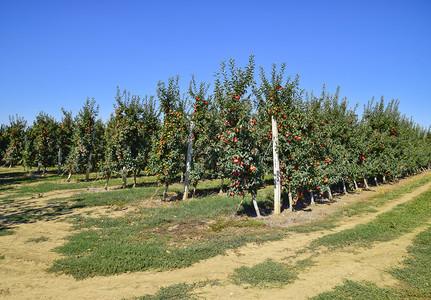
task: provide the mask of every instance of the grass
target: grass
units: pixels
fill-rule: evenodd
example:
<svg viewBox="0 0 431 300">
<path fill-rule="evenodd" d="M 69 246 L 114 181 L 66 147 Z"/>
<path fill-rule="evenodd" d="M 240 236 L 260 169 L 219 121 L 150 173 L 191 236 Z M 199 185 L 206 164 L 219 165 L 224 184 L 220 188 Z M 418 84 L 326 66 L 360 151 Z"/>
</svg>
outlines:
<svg viewBox="0 0 431 300">
<path fill-rule="evenodd" d="M 154 295 L 146 295 L 136 298 L 132 298 L 135 300 L 160 300 L 175 299 L 184 300 L 199 299 L 199 297 L 193 293 L 194 289 L 203 287 L 209 284 L 209 285 L 213 286 L 219 283 L 216 281 L 204 281 L 200 282 L 191 284 L 182 283 L 160 288 L 160 290 Z"/>
<path fill-rule="evenodd" d="M 428 227 L 428 229 L 419 234 L 413 241 L 413 245 L 409 247 L 409 252 L 411 256 L 406 260 L 404 262 L 404 267 L 391 270 L 390 272 L 393 276 L 402 281 L 404 285 L 400 287 L 403 293 L 413 298 L 431 298 L 431 227 Z"/>
<path fill-rule="evenodd" d="M 297 277 L 300 270 L 312 265 L 312 261 L 308 260 L 300 261 L 294 266 L 284 263 L 275 262 L 269 259 L 264 262 L 251 267 L 246 267 L 244 266 L 237 268 L 231 278 L 234 284 L 240 285 L 247 284 L 254 287 L 267 288 L 282 287 L 282 286 L 293 282 Z"/>
<path fill-rule="evenodd" d="M 78 279 L 99 275 L 107 275 L 116 274 L 128 271 L 159 270 L 164 270 L 187 267 L 196 262 L 222 254 L 228 249 L 236 248 L 251 242 L 262 242 L 283 238 L 283 231 L 279 229 L 269 228 L 258 222 L 242 218 L 225 222 L 213 223 L 213 220 L 226 218 L 234 213 L 240 199 L 221 196 L 210 196 L 200 199 L 195 199 L 184 202 L 173 203 L 166 207 L 143 207 L 120 218 L 93 218 L 80 216 L 73 219 L 75 229 L 81 229 L 80 232 L 70 237 L 67 243 L 56 250 L 67 257 L 56 261 L 50 270 L 72 275 Z"/>
<path fill-rule="evenodd" d="M 45 242 L 49 240 L 50 239 L 44 236 L 41 236 L 36 238 L 31 238 L 26 241 L 26 243 L 38 243 Z"/>
<path fill-rule="evenodd" d="M 11 235 L 15 232 L 8 227 L 4 225 L 0 224 L 0 237 L 3 236 Z"/>
<path fill-rule="evenodd" d="M 67 214 L 72 213 L 72 208 L 63 203 L 57 203 L 59 204 L 47 205 L 43 207 L 35 208 L 31 208 L 24 206 L 14 210 L 10 212 L 10 214 L 3 216 L 8 225 L 27 223 L 34 222 L 38 220 L 51 219 Z M 1 227 L 0 225 L 0 234 L 4 230 L 5 226 Z"/>
<path fill-rule="evenodd" d="M 10 169 L 0 168 L 0 191 L 8 192 L 8 194 L 0 198 L 0 201 L 8 201 L 23 197 L 38 198 L 49 192 L 61 190 L 92 188 L 102 188 L 105 184 L 105 180 L 99 179 L 97 180 L 93 178 L 97 175 L 93 173 L 89 181 L 84 181 L 85 175 L 79 174 L 73 176 L 73 181 L 68 183 L 65 182 L 66 177 L 61 177 L 57 175 L 56 170 L 53 170 L 47 173 L 44 177 L 39 174 L 29 174 L 25 172 L 19 167 Z M 143 176 L 138 178 L 137 186 L 156 186 L 156 176 Z M 122 185 L 122 180 L 119 178 L 113 178 L 109 181 L 110 186 L 117 185 Z M 129 177 L 129 186 L 131 186 L 132 181 Z"/>
<path fill-rule="evenodd" d="M 396 299 L 405 299 L 402 294 L 395 290 L 391 289 L 385 289 L 379 287 L 373 283 L 367 282 L 360 283 L 348 280 L 346 280 L 343 285 L 335 287 L 333 291 L 322 293 L 311 299 L 318 300 L 341 299 L 356 299 L 360 300 L 379 299 L 383 300 L 385 299 L 389 300 Z"/>
<path fill-rule="evenodd" d="M 395 277 L 400 280 L 400 284 L 392 288 L 382 288 L 370 282 L 354 282 L 349 280 L 345 281 L 343 285 L 335 287 L 332 291 L 322 293 L 312 299 L 326 300 L 329 299 L 420 299 L 430 299 L 431 297 L 431 266 L 431 227 L 418 235 L 413 241 L 413 245 L 409 247 L 409 251 L 410 257 L 404 261 L 404 267 L 394 269 L 389 272 Z"/>
<path fill-rule="evenodd" d="M 299 233 L 305 233 L 335 228 L 338 222 L 344 218 L 372 212 L 376 212 L 375 207 L 380 207 L 388 202 L 399 198 L 408 193 L 413 191 L 419 187 L 424 185 L 431 181 L 431 177 L 429 174 L 428 176 L 409 184 L 393 189 L 393 190 L 378 194 L 365 201 L 358 202 L 352 205 L 342 208 L 321 220 L 302 225 L 289 228 L 288 231 L 291 231 Z"/>
<path fill-rule="evenodd" d="M 224 230 L 225 229 L 233 227 L 262 227 L 266 226 L 264 222 L 260 221 L 253 220 L 249 220 L 247 217 L 245 220 L 241 219 L 240 220 L 236 219 L 219 219 L 214 223 L 210 224 L 210 227 L 212 231 L 216 232 L 220 232 Z"/>
<path fill-rule="evenodd" d="M 231 219 L 227 217 L 233 215 L 240 199 L 221 196 L 209 196 L 182 202 L 173 202 L 157 207 L 142 207 L 120 218 L 93 218 L 80 216 L 73 219 L 74 227 L 82 231 L 70 237 L 66 244 L 56 249 L 66 257 L 55 262 L 50 271 L 69 274 L 79 279 L 100 275 L 111 275 L 129 271 L 164 270 L 187 267 L 196 262 L 222 254 L 228 249 L 233 249 L 251 242 L 262 242 L 280 239 L 287 236 L 289 230 L 278 228 L 268 228 L 259 221 L 253 221 L 242 219 Z M 144 189 L 130 189 L 113 191 L 108 193 L 85 194 L 78 196 L 72 206 L 83 207 L 102 205 L 134 205 L 140 201 L 154 195 L 157 188 L 151 186 Z M 398 189 L 399 191 L 388 195 L 380 195 L 386 199 L 374 198 L 368 206 L 362 203 L 353 209 L 353 213 L 364 213 L 373 205 L 398 197 L 431 180 L 430 177 Z M 301 226 L 307 231 L 333 227 L 343 216 L 342 212 L 338 216 L 330 216 L 322 222 Z M 247 198 L 240 213 L 248 213 L 253 210 L 251 200 Z M 264 201 L 263 206 L 267 205 L 265 194 L 271 192 L 267 189 L 261 192 L 258 199 Z M 181 185 L 173 185 L 171 190 L 180 192 Z M 207 182 L 208 186 L 215 182 Z"/>
<path fill-rule="evenodd" d="M 313 241 L 310 245 L 311 248 L 322 246 L 334 248 L 344 247 L 350 245 L 368 246 L 375 242 L 382 242 L 392 240 L 421 226 L 431 218 L 431 188 L 429 190 L 415 198 L 413 201 L 398 205 L 393 209 L 376 217 L 374 220 L 366 224 L 361 224 L 351 229 L 344 230 L 337 233 L 327 235 Z"/>
<path fill-rule="evenodd" d="M 130 188 L 99 193 L 84 193 L 75 195 L 67 199 L 52 199 L 46 207 L 37 209 L 22 207 L 21 212 L 6 216 L 6 220 L 10 223 L 28 222 L 67 214 L 77 208 L 101 206 L 134 208 L 122 217 L 104 217 L 94 218 L 82 215 L 73 217 L 71 221 L 79 232 L 69 237 L 68 242 L 55 250 L 66 256 L 52 264 L 51 271 L 68 274 L 80 279 L 98 275 L 109 275 L 132 271 L 155 270 L 165 270 L 186 267 L 196 262 L 222 254 L 228 249 L 233 249 L 251 242 L 261 243 L 286 237 L 289 231 L 312 231 L 335 227 L 336 222 L 346 215 L 353 215 L 369 211 L 375 206 L 400 196 L 431 180 L 431 176 L 414 183 L 397 189 L 393 192 L 372 199 L 367 203 L 360 203 L 356 207 L 343 209 L 337 214 L 329 216 L 324 220 L 292 229 L 270 228 L 260 221 L 246 218 L 254 214 L 251 198 L 247 197 L 238 213 L 240 216 L 232 217 L 241 199 L 218 195 L 220 180 L 207 180 L 200 183 L 197 190 L 198 198 L 185 201 L 160 202 L 159 199 L 164 189 L 155 185 L 155 177 L 138 177 L 138 188 Z M 23 184 L 16 188 L 16 193 L 39 195 L 56 189 L 76 187 L 103 186 L 104 181 L 61 183 L 45 178 L 49 181 L 33 185 Z M 259 206 L 265 211 L 272 206 L 272 189 L 262 189 L 258 195 Z M 167 190 L 172 201 L 181 198 L 183 184 L 174 184 Z M 5 173 L 0 171 L 0 180 L 4 174 L 11 180 L 13 172 Z M 121 179 L 112 179 L 109 185 L 120 184 Z M 0 235 L 9 231 L 0 229 Z M 143 207 L 145 203 L 155 206 Z M 158 201 L 147 201 L 152 198 Z"/>
<path fill-rule="evenodd" d="M 54 191 L 77 189 L 87 188 L 88 183 L 66 183 L 48 182 L 44 182 L 36 185 L 23 184 L 21 187 L 14 188 L 14 192 L 10 194 L 0 197 L 0 201 L 6 201 L 15 200 L 19 198 L 40 198 L 44 197 L 46 193 Z"/>
</svg>

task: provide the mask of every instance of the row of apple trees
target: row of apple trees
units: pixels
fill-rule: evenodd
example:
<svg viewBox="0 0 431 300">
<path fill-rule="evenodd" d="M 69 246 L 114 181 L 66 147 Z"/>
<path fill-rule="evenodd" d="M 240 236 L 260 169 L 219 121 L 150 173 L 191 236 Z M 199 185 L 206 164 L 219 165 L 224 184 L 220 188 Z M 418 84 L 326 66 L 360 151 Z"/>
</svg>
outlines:
<svg viewBox="0 0 431 300">
<path fill-rule="evenodd" d="M 164 186 L 164 199 L 169 186 L 184 177 L 185 185 L 184 199 L 194 194 L 200 181 L 208 178 L 221 180 L 221 190 L 225 189 L 229 196 L 250 194 L 258 216 L 259 212 L 256 199 L 257 191 L 264 183 L 264 174 L 274 174 L 274 213 L 279 214 L 281 202 L 285 199 L 290 209 L 299 201 L 314 203 L 316 197 L 326 196 L 332 198 L 333 189 L 344 191 L 357 189 L 361 186 L 367 188 L 370 181 L 375 185 L 429 168 L 431 164 L 430 130 L 422 128 L 400 113 L 397 100 L 368 102 L 361 119 L 345 98 L 340 99 L 338 89 L 333 95 L 324 89 L 320 95 L 300 89 L 298 78 L 285 77 L 285 64 L 278 68 L 275 64 L 268 76 L 262 67 L 256 76 L 255 61 L 252 56 L 244 68 L 237 67 L 234 60 L 221 64 L 211 91 L 208 83 L 196 83 L 194 76 L 186 93 L 181 92 L 178 76 L 158 84 L 157 97 L 132 95 L 128 92 L 117 89 L 113 112 L 105 124 L 97 118 L 99 109 L 93 99 L 88 99 L 75 117 L 64 109 L 61 121 L 41 112 L 30 127 L 18 116 L 10 118 L 10 124 L 1 126 L 0 152 L 6 165 L 22 164 L 27 168 L 36 167 L 42 171 L 57 165 L 59 173 L 68 175 L 68 181 L 73 173 L 85 173 L 88 180 L 90 171 L 95 171 L 106 179 L 106 186 L 112 176 L 121 176 L 125 188 L 128 175 L 133 175 L 135 186 L 137 174 L 156 175 L 160 184 Z"/>
</svg>

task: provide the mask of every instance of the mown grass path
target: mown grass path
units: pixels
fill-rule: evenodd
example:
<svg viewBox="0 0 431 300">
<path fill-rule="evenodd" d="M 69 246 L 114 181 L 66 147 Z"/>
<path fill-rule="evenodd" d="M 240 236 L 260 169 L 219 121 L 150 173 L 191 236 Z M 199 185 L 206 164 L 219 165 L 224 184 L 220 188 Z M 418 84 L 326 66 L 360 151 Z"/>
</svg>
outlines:
<svg viewBox="0 0 431 300">
<path fill-rule="evenodd" d="M 183 283 L 193 283 L 206 280 L 218 280 L 218 285 L 197 288 L 194 292 L 207 299 L 248 299 L 253 298 L 270 299 L 299 299 L 314 296 L 342 283 L 344 279 L 372 281 L 378 283 L 397 284 L 385 271 L 401 262 L 407 254 L 407 247 L 415 236 L 426 227 L 419 227 L 412 232 L 388 242 L 374 244 L 369 248 L 354 248 L 342 249 L 326 252 L 312 253 L 307 247 L 311 242 L 323 236 L 355 227 L 359 224 L 367 223 L 398 205 L 410 201 L 431 188 L 430 182 L 403 196 L 377 207 L 375 212 L 341 219 L 333 229 L 304 233 L 291 232 L 288 237 L 282 240 L 259 245 L 251 244 L 204 261 L 199 262 L 187 268 L 161 272 L 152 271 L 129 273 L 104 277 L 100 276 L 78 281 L 69 276 L 47 273 L 46 269 L 60 256 L 51 250 L 64 243 L 64 238 L 70 234 L 71 225 L 57 220 L 44 220 L 28 224 L 20 224 L 14 235 L 0 236 L 0 298 L 11 299 L 83 299 L 119 299 L 156 293 L 160 287 Z M 300 272 L 296 281 L 279 289 L 260 289 L 234 285 L 230 278 L 236 268 L 243 266 L 251 267 L 270 259 L 277 262 L 288 262 L 311 257 L 316 264 Z M 43 242 L 31 242 L 30 239 L 43 236 L 47 239 Z M 383 193 L 395 187 L 384 186 L 375 190 Z M 411 177 L 408 181 L 414 181 Z"/>
</svg>

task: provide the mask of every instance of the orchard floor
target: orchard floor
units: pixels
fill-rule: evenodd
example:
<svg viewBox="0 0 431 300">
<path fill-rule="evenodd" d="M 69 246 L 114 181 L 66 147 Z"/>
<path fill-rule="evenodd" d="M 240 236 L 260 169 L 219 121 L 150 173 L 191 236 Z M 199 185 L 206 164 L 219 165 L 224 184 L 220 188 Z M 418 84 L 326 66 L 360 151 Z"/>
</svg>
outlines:
<svg viewBox="0 0 431 300">
<path fill-rule="evenodd" d="M 372 247 L 346 249 L 322 252 L 318 254 L 305 250 L 312 241 L 320 237 L 365 223 L 390 210 L 399 204 L 407 202 L 431 188 L 430 182 L 403 196 L 376 208 L 375 212 L 342 219 L 335 228 L 307 233 L 292 233 L 285 239 L 258 245 L 250 244 L 220 256 L 196 263 L 190 267 L 171 271 L 157 272 L 153 271 L 128 273 L 105 277 L 99 276 L 82 280 L 76 280 L 71 276 L 49 273 L 45 270 L 50 267 L 53 261 L 61 257 L 51 250 L 63 244 L 66 237 L 72 234 L 70 223 L 65 221 L 65 216 L 23 224 L 16 224 L 14 235 L 0 236 L 0 299 L 127 299 L 148 294 L 155 294 L 161 287 L 182 283 L 194 283 L 207 280 L 216 280 L 218 284 L 199 287 L 193 292 L 200 297 L 206 299 L 305 299 L 330 290 L 347 279 L 358 281 L 365 280 L 373 282 L 379 286 L 396 286 L 398 282 L 385 271 L 400 264 L 408 256 L 407 247 L 412 244 L 412 239 L 426 227 L 429 223 L 390 242 L 374 243 Z M 314 265 L 300 272 L 299 277 L 295 282 L 279 288 L 265 289 L 234 285 L 229 278 L 236 268 L 243 266 L 250 267 L 270 259 L 277 262 L 288 262 L 293 259 L 303 259 L 313 257 Z M 339 208 L 360 201 L 366 201 L 375 194 L 384 193 L 396 187 L 411 183 L 431 173 L 428 172 L 402 180 L 396 184 L 387 184 L 357 193 L 337 197 L 337 202 L 318 204 L 307 211 L 293 212 L 285 211 L 279 216 L 270 216 L 262 218 L 266 223 L 275 226 L 292 226 L 324 218 Z M 54 193 L 48 193 L 36 199 L 22 199 L 22 205 L 37 208 L 47 207 L 51 198 L 68 197 L 78 190 L 65 190 Z M 103 214 L 107 208 L 80 209 L 74 210 L 72 214 L 98 213 Z M 14 207 L 0 206 L 0 216 L 11 212 Z M 29 243 L 29 239 L 44 236 L 46 241 Z M 118 210 L 114 213 L 119 216 L 125 212 Z"/>
</svg>

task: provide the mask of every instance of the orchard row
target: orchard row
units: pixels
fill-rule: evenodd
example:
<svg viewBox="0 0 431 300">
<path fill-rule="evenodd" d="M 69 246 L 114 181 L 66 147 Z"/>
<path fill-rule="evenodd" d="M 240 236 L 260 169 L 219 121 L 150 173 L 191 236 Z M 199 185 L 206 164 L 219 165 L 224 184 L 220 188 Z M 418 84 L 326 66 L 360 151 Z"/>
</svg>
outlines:
<svg viewBox="0 0 431 300">
<path fill-rule="evenodd" d="M 324 89 L 319 96 L 300 89 L 298 79 L 284 76 L 285 64 L 278 69 L 275 64 L 269 76 L 260 68 L 259 84 L 256 80 L 254 59 L 250 57 L 249 63 L 243 68 L 236 67 L 234 60 L 221 64 L 221 69 L 216 75 L 213 91 L 209 92 L 210 85 L 205 83 L 197 84 L 193 76 L 187 97 L 182 96 L 177 77 L 158 84 L 157 97 L 141 97 L 117 90 L 113 112 L 105 124 L 98 118 L 98 107 L 93 99 L 88 99 L 74 119 L 71 113 L 63 110 L 63 120 L 59 121 L 41 112 L 30 127 L 21 117 L 10 118 L 10 124 L 1 126 L 0 152 L 5 163 L 11 165 L 19 164 L 44 169 L 58 164 L 59 172 L 78 173 L 100 172 L 106 179 L 106 185 L 112 176 L 122 176 L 125 186 L 127 174 L 133 174 L 136 185 L 136 174 L 143 173 L 156 175 L 160 183 L 165 186 L 164 198 L 168 186 L 177 180 L 178 174 L 185 174 L 185 198 L 187 198 L 189 184 L 195 192 L 198 182 L 205 178 L 217 178 L 228 183 L 228 195 L 252 195 L 257 215 L 259 211 L 254 197 L 262 184 L 264 174 L 274 173 L 274 213 L 279 213 L 280 197 L 288 197 L 290 209 L 298 200 L 308 198 L 313 204 L 315 195 L 326 193 L 331 197 L 331 189 L 358 189 L 359 182 L 367 188 L 369 179 L 376 184 L 380 181 L 392 180 L 431 167 L 431 131 L 419 126 L 399 112 L 397 100 L 369 102 L 360 119 L 345 99 L 340 99 L 338 90 L 332 95 Z"/>
</svg>

